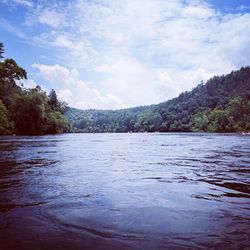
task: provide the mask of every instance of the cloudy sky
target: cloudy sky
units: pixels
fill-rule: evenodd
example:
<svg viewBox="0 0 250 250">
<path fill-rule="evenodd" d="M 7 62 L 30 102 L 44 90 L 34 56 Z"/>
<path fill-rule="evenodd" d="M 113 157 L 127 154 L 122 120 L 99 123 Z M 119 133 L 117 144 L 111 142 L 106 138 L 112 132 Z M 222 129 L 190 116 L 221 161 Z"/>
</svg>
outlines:
<svg viewBox="0 0 250 250">
<path fill-rule="evenodd" d="M 24 85 L 31 87 L 38 84 L 48 91 L 53 88 L 57 91 L 58 95 L 71 106 L 84 109 L 88 108 L 113 109 L 158 103 L 175 97 L 183 91 L 190 90 L 200 82 L 207 79 L 216 74 L 225 74 L 231 71 L 250 64 L 250 0 L 76 0 L 0 0 L 0 40 L 5 46 L 5 57 L 12 57 L 23 67 L 28 71 L 28 80 Z"/>
</svg>

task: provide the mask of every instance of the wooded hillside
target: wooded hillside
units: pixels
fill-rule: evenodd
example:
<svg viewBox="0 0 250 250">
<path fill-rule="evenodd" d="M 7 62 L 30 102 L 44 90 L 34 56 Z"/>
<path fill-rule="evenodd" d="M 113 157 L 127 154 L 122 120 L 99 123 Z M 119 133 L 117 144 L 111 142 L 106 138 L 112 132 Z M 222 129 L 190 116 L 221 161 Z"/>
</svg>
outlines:
<svg viewBox="0 0 250 250">
<path fill-rule="evenodd" d="M 146 131 L 150 132 L 159 131 L 165 132 L 190 131 L 232 132 L 250 131 L 250 67 L 244 67 L 237 71 L 234 71 L 227 75 L 216 76 L 207 81 L 205 84 L 201 83 L 191 91 L 182 93 L 178 97 L 162 103 L 154 105 L 124 109 L 112 111 L 113 110 L 82 110 L 70 108 L 66 111 L 66 116 L 69 120 L 72 132 L 142 132 Z"/>
</svg>

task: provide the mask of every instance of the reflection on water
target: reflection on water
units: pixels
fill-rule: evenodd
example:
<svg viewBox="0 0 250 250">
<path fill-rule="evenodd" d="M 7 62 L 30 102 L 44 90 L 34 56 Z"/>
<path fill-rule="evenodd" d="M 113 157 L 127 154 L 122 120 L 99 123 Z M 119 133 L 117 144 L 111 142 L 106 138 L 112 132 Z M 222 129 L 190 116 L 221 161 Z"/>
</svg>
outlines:
<svg viewBox="0 0 250 250">
<path fill-rule="evenodd" d="M 0 249 L 211 249 L 247 249 L 250 245 L 250 182 L 250 136 L 207 134 L 155 134 L 75 134 L 35 137 L 0 137 Z"/>
</svg>

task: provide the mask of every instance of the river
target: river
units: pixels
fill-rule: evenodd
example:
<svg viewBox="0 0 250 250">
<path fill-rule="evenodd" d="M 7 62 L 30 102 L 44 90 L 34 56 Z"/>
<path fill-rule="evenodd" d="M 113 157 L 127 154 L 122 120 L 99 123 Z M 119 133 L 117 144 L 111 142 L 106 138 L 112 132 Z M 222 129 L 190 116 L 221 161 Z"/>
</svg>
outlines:
<svg viewBox="0 0 250 250">
<path fill-rule="evenodd" d="M 186 133 L 139 133 L 137 134 L 70 134 L 30 137 L 21 136 L 11 137 L 0 137 L 0 249 L 151 249 L 249 249 L 250 241 L 250 137 L 233 134 Z"/>
</svg>

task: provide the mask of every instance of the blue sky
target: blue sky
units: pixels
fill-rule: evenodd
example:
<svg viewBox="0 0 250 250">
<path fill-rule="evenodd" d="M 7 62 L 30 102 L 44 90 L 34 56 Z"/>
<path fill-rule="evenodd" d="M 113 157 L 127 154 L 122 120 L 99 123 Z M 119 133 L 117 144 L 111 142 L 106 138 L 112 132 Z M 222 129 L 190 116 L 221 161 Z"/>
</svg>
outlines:
<svg viewBox="0 0 250 250">
<path fill-rule="evenodd" d="M 250 64 L 250 0 L 211 0 L 207 1 L 195 0 L 74 0 L 67 1 L 30 0 L 0 0 L 0 41 L 5 44 L 5 57 L 13 57 L 19 64 L 27 70 L 29 79 L 25 83 L 25 87 L 32 87 L 39 84 L 48 92 L 52 87 L 56 90 L 60 98 L 68 102 L 71 106 L 84 109 L 89 108 L 114 109 L 162 102 L 176 96 L 183 91 L 190 90 L 200 82 L 207 79 L 216 74 L 224 74 Z"/>
</svg>

